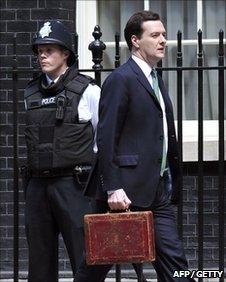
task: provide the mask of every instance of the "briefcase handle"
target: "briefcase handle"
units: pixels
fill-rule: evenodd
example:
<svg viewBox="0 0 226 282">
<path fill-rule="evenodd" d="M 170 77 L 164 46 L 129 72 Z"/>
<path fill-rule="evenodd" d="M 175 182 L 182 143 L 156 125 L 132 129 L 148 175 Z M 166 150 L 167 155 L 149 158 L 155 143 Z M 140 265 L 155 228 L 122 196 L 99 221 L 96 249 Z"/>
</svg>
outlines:
<svg viewBox="0 0 226 282">
<path fill-rule="evenodd" d="M 130 212 L 132 211 L 128 208 L 124 210 L 108 210 L 107 213 L 121 213 L 126 212 Z"/>
</svg>

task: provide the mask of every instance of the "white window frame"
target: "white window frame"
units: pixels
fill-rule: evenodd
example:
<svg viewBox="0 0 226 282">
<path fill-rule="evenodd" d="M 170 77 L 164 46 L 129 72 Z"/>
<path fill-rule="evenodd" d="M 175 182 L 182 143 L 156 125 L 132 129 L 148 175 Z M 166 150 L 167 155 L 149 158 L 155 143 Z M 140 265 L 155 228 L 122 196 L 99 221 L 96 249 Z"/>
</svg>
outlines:
<svg viewBox="0 0 226 282">
<path fill-rule="evenodd" d="M 97 24 L 97 0 L 77 0 L 76 3 L 76 27 L 79 38 L 78 37 L 78 42 L 79 68 L 82 69 L 91 69 L 93 64 L 92 63 L 92 54 L 90 50 L 88 50 L 88 46 L 94 39 L 92 35 L 94 28 Z"/>
<path fill-rule="evenodd" d="M 98 16 L 98 11 L 97 0 L 89 0 L 83 1 L 80 0 L 76 1 L 77 9 L 76 21 L 77 25 L 77 32 L 79 35 L 79 46 L 78 50 L 79 58 L 79 69 L 88 69 L 92 67 L 92 55 L 87 46 L 93 40 L 92 33 L 94 28 L 97 23 Z M 191 121 L 183 120 L 183 161 L 198 161 L 198 121 L 196 120 Z M 209 161 L 218 160 L 218 120 L 204 121 L 203 123 L 204 141 L 204 160 Z M 197 31 L 203 27 L 202 23 L 203 21 L 203 0 L 197 0 Z M 198 47 L 198 43 L 197 39 L 185 39 L 181 41 L 183 46 L 193 45 Z M 219 39 L 203 39 L 202 41 L 203 45 L 219 45 Z M 177 46 L 177 40 L 167 40 L 167 46 Z M 106 44 L 106 48 L 115 48 L 115 42 L 111 42 L 103 42 Z M 149 0 L 143 0 L 144 4 L 144 10 L 149 10 Z M 127 47 L 126 41 L 120 41 L 120 47 L 123 48 Z M 226 44 L 226 39 L 223 40 L 224 44 Z M 226 140 L 226 130 L 224 139 Z M 177 121 L 174 122 L 177 126 Z"/>
</svg>

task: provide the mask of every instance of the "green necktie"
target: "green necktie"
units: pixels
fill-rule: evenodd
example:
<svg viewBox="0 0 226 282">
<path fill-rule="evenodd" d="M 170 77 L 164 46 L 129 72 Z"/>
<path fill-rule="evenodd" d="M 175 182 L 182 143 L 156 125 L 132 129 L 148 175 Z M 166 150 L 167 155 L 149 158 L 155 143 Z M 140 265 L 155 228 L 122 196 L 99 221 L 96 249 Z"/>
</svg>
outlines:
<svg viewBox="0 0 226 282">
<path fill-rule="evenodd" d="M 152 80 L 152 87 L 155 93 L 155 95 L 161 105 L 160 101 L 159 86 L 158 84 L 157 71 L 153 68 L 151 72 Z M 162 177 L 165 170 L 166 166 L 167 153 L 166 155 L 166 144 L 164 136 L 163 139 L 163 147 L 162 160 L 160 174 Z"/>
<path fill-rule="evenodd" d="M 153 68 L 151 72 L 152 80 L 152 87 L 155 93 L 155 95 L 159 102 L 160 103 L 159 88 L 158 82 L 157 73 L 156 69 Z"/>
</svg>

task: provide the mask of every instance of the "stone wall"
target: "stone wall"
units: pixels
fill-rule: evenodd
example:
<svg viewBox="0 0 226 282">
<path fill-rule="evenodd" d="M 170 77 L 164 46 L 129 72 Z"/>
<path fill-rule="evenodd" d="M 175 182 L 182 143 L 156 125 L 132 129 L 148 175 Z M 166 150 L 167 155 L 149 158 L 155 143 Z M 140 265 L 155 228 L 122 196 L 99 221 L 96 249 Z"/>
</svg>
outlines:
<svg viewBox="0 0 226 282">
<path fill-rule="evenodd" d="M 6 72 L 13 67 L 13 41 L 16 36 L 17 68 L 31 68 L 33 59 L 32 52 L 30 46 L 34 33 L 36 32 L 43 21 L 50 19 L 55 19 L 60 20 L 74 32 L 75 28 L 75 0 L 20 0 L 0 0 L 0 270 L 13 272 L 13 188 L 13 146 L 13 89 L 12 76 L 11 72 Z M 19 153 L 19 165 L 23 164 L 25 159 L 26 151 L 23 135 L 24 125 L 24 114 L 23 91 L 27 83 L 33 76 L 29 73 L 19 73 L 18 78 L 17 90 L 18 98 L 18 108 L 19 112 L 18 119 L 19 123 L 18 127 Z M 20 235 L 19 244 L 19 264 L 20 270 L 27 270 L 27 246 L 24 229 L 24 197 L 20 181 L 19 183 L 19 231 Z M 64 251 L 64 246 L 60 242 L 60 269 L 67 269 L 68 261 Z"/>
</svg>

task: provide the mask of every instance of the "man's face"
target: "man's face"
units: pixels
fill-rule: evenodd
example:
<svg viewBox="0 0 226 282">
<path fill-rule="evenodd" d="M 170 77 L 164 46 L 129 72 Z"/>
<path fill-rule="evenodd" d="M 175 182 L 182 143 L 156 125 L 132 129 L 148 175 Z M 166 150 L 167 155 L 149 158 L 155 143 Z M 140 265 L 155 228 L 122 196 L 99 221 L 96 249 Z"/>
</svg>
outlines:
<svg viewBox="0 0 226 282">
<path fill-rule="evenodd" d="M 164 57 L 165 53 L 166 37 L 166 32 L 164 27 L 161 21 L 145 21 L 142 25 L 143 32 L 140 39 L 138 39 L 134 34 L 131 39 L 133 44 L 133 51 L 135 48 L 135 54 L 142 59 L 146 61 L 149 65 L 153 66 L 154 65 L 160 60 Z"/>
<path fill-rule="evenodd" d="M 64 73 L 67 67 L 67 59 L 69 55 L 70 54 L 66 51 L 61 49 L 58 45 L 53 44 L 48 44 L 44 45 L 39 45 L 38 48 L 38 58 L 42 71 L 42 72 L 47 74 L 53 79 L 54 79 Z"/>
</svg>

